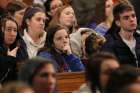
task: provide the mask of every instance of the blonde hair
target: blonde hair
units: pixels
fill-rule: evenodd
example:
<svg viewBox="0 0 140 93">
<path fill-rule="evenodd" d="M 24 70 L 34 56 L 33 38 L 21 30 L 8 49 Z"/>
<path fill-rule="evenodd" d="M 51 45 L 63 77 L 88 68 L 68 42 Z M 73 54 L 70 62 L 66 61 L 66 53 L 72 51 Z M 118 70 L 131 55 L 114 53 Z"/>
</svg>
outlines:
<svg viewBox="0 0 140 93">
<path fill-rule="evenodd" d="M 61 14 L 64 9 L 68 7 L 73 7 L 70 5 L 65 5 L 63 6 L 56 11 L 56 13 L 53 18 L 49 24 L 49 26 L 53 26 L 54 27 L 56 25 L 60 24 L 60 23 L 59 19 Z M 76 29 L 78 25 L 77 24 L 76 16 L 75 15 L 75 20 L 73 25 L 72 28 L 73 29 L 68 28 L 69 30 L 73 30 L 69 32 L 71 33 L 74 32 L 75 32 Z"/>
</svg>

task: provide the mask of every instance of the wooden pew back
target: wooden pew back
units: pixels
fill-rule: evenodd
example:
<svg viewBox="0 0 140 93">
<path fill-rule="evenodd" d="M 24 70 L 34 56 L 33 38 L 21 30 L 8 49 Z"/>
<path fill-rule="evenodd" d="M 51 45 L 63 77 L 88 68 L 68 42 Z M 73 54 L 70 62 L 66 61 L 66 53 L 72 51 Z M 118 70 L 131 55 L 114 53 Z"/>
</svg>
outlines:
<svg viewBox="0 0 140 93">
<path fill-rule="evenodd" d="M 77 90 L 84 82 L 85 84 L 85 77 L 84 72 L 64 72 L 66 73 L 61 73 L 57 74 L 57 79 L 58 93 L 72 93 L 72 91 Z"/>
</svg>

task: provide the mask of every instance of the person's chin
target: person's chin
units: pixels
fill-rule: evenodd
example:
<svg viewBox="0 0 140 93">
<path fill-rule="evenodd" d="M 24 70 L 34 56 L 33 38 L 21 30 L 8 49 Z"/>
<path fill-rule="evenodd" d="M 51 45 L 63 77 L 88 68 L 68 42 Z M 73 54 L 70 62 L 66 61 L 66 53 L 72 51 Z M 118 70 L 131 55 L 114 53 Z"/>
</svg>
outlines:
<svg viewBox="0 0 140 93">
<path fill-rule="evenodd" d="M 48 86 L 46 90 L 49 92 L 47 93 L 52 92 L 54 91 L 54 87 L 49 86 L 49 88 Z"/>
<path fill-rule="evenodd" d="M 10 42 L 9 40 L 9 45 L 13 44 L 14 42 L 12 39 Z"/>
<path fill-rule="evenodd" d="M 67 23 L 67 27 L 71 27 L 73 25 L 71 23 Z"/>
</svg>

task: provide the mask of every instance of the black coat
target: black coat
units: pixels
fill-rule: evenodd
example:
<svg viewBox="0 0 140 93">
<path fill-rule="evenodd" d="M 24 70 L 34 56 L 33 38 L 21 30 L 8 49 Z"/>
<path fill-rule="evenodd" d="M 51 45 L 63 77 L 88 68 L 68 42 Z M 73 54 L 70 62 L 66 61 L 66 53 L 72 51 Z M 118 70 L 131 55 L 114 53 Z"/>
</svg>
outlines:
<svg viewBox="0 0 140 93">
<path fill-rule="evenodd" d="M 0 45 L 0 83 L 4 83 L 8 81 L 16 80 L 17 78 L 17 64 L 27 59 L 28 59 L 28 55 L 26 49 L 24 41 L 21 41 L 21 44 L 19 49 L 18 49 L 16 57 L 9 56 L 5 54 L 4 53 L 6 49 L 4 46 Z"/>
<path fill-rule="evenodd" d="M 4 83 L 9 81 L 16 80 L 17 76 L 17 74 L 16 71 L 17 73 L 16 68 L 16 60 L 17 62 L 16 58 L 15 58 L 11 56 L 4 56 L 0 55 L 0 83 Z"/>
<path fill-rule="evenodd" d="M 120 64 L 129 64 L 136 67 L 140 67 L 140 35 L 136 33 L 135 32 L 134 36 L 136 40 L 136 45 L 135 50 L 138 62 L 137 64 L 136 59 L 134 55 L 131 51 L 129 47 L 125 44 L 118 33 L 117 33 L 115 34 L 114 34 L 108 38 L 107 42 L 104 44 L 102 48 L 104 52 L 105 51 L 110 52 L 116 55 L 116 56 L 120 62 Z"/>
<path fill-rule="evenodd" d="M 24 60 L 28 59 L 28 55 L 26 46 L 23 40 L 20 40 L 20 43 L 19 48 L 17 52 L 16 58 L 20 63 L 20 61 L 24 61 Z M 1 44 L 0 45 L 0 55 L 7 56 L 7 48 L 5 48 L 5 46 Z"/>
</svg>

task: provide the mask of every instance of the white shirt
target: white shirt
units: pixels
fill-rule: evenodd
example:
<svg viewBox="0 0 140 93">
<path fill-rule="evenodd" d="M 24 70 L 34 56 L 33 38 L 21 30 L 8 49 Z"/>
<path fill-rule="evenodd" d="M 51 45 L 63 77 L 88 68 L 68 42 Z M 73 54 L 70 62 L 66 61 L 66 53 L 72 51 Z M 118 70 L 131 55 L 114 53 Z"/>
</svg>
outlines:
<svg viewBox="0 0 140 93">
<path fill-rule="evenodd" d="M 39 43 L 35 43 L 32 39 L 28 34 L 26 30 L 24 30 L 24 34 L 23 39 L 27 47 L 27 51 L 29 58 L 35 57 L 37 54 L 38 50 L 44 46 L 46 39 L 46 34 L 45 30 L 44 33 L 42 37 L 41 38 Z"/>
</svg>

